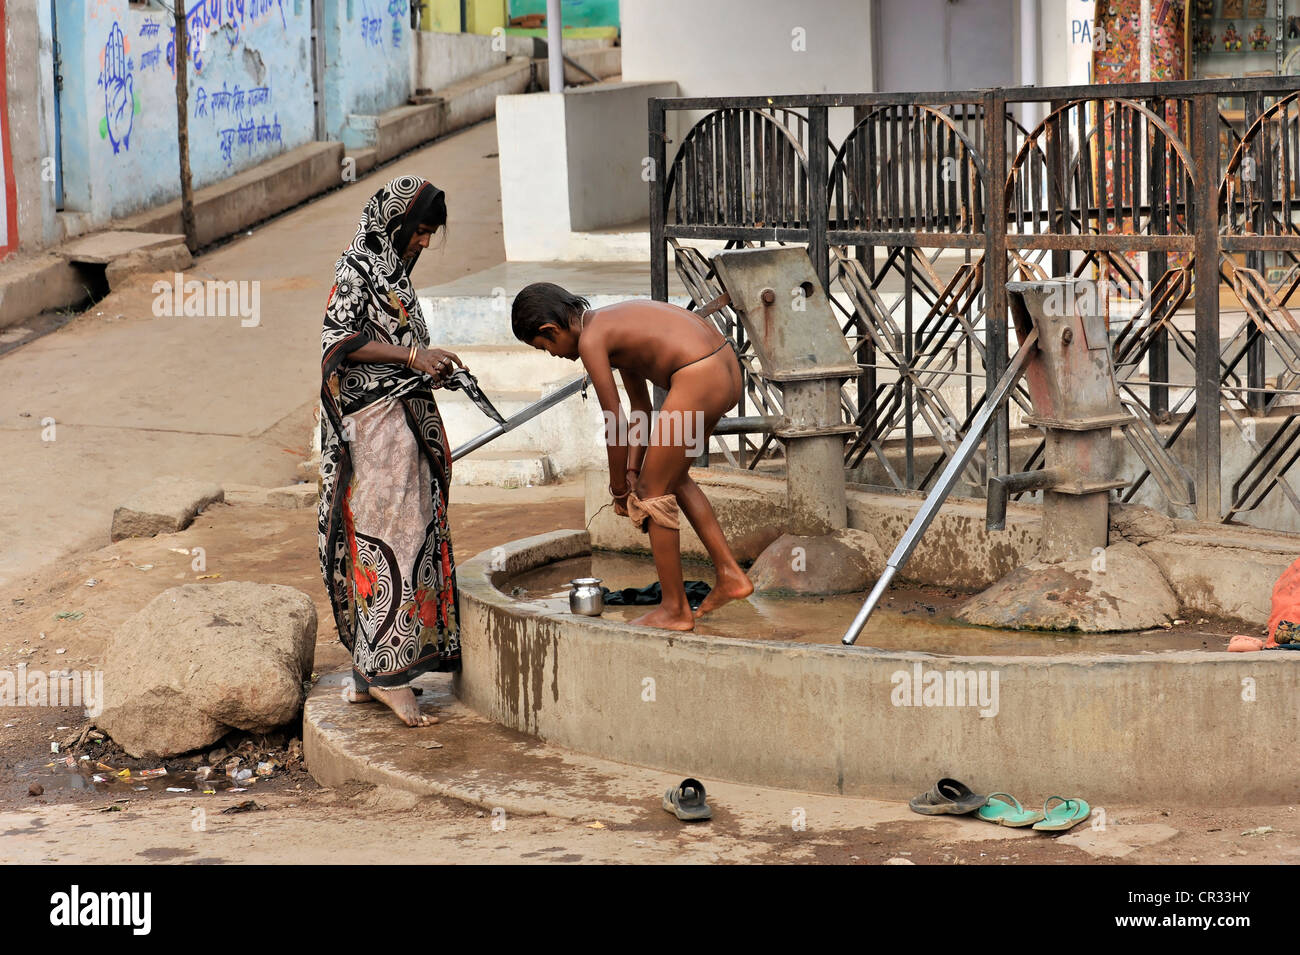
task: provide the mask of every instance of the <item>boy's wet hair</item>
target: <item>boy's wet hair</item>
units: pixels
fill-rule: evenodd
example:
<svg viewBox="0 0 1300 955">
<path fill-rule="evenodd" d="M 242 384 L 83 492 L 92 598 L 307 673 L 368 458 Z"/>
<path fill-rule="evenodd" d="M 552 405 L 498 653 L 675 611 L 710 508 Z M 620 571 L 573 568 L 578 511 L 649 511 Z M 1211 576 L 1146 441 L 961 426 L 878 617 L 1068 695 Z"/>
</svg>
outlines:
<svg viewBox="0 0 1300 955">
<path fill-rule="evenodd" d="M 587 299 L 573 294 L 553 283 L 541 282 L 531 284 L 520 291 L 514 300 L 512 308 L 512 330 L 517 339 L 525 343 L 530 343 L 539 336 L 543 325 L 553 324 L 563 329 L 591 305 Z"/>
</svg>

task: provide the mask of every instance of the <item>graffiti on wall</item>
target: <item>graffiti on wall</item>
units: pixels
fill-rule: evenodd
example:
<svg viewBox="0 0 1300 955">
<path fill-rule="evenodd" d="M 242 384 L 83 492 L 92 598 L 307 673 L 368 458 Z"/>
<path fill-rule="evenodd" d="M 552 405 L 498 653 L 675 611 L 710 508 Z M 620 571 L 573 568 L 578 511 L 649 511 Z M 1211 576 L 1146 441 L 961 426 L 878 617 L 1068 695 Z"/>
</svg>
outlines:
<svg viewBox="0 0 1300 955">
<path fill-rule="evenodd" d="M 231 48 L 239 44 L 246 29 L 278 16 L 282 29 L 287 29 L 287 21 L 283 7 L 284 0 L 196 0 L 186 13 L 187 50 L 195 73 L 201 73 L 204 67 L 208 36 L 215 27 L 222 32 Z M 167 62 L 175 73 L 175 28 L 174 23 L 170 28 L 170 38 L 166 50 Z"/>
<path fill-rule="evenodd" d="M 134 70 L 127 39 L 119 23 L 115 22 L 110 30 L 107 42 L 101 56 L 101 70 L 97 84 L 102 88 L 104 100 L 104 116 L 100 124 L 101 138 L 106 138 L 111 142 L 114 154 L 118 154 L 123 148 L 130 150 L 130 137 L 134 123 L 134 117 L 140 110 L 140 104 L 134 89 Z"/>
<path fill-rule="evenodd" d="M 383 15 L 374 16 L 369 4 L 363 0 L 363 8 L 359 23 L 360 34 L 367 47 L 383 47 L 385 43 L 385 27 Z M 391 47 L 400 49 L 405 35 L 407 19 L 409 15 L 409 0 L 388 0 L 386 13 L 390 19 L 387 35 L 391 38 Z"/>
<path fill-rule="evenodd" d="M 401 48 L 405 31 L 404 27 L 409 20 L 409 0 L 388 0 L 388 13 L 391 19 L 391 27 L 390 34 L 393 48 Z"/>
<path fill-rule="evenodd" d="M 161 27 L 159 22 L 151 17 L 144 21 L 138 34 L 138 38 L 147 46 L 152 39 L 153 46 L 142 50 L 140 54 L 140 68 L 142 72 L 159 69 L 162 59 L 162 48 L 159 34 Z"/>
<path fill-rule="evenodd" d="M 267 120 L 266 109 L 272 102 L 272 91 L 269 85 L 243 89 L 237 84 L 232 91 L 224 81 L 220 90 L 209 91 L 201 85 L 197 90 L 194 101 L 194 119 L 209 118 L 220 153 L 228 165 L 233 164 L 235 154 L 238 149 L 250 157 L 259 147 L 282 144 L 282 127 L 278 120 L 278 112 L 273 112 L 271 120 Z"/>
<path fill-rule="evenodd" d="M 138 65 L 139 74 L 160 69 L 164 58 L 175 76 L 175 24 L 166 17 L 147 16 L 142 22 L 134 39 L 140 48 L 138 60 L 132 53 L 132 38 L 127 36 L 119 22 L 112 23 L 102 54 L 98 86 L 102 89 L 104 106 L 100 127 L 101 138 L 111 142 L 114 154 L 130 150 L 135 117 L 142 110 L 136 86 Z M 224 81 L 220 91 L 199 86 L 194 97 L 195 118 L 210 117 L 213 123 L 213 135 L 226 164 L 232 164 L 237 150 L 245 150 L 250 156 L 258 146 L 282 143 L 282 128 L 274 111 L 268 121 L 266 107 L 271 103 L 271 88 L 268 84 L 244 90 L 237 84 L 232 92 Z M 215 28 L 226 38 L 232 48 L 242 42 L 246 29 L 276 19 L 287 29 L 282 0 L 195 0 L 187 12 L 187 51 L 194 74 L 201 74 L 207 60 L 208 37 Z M 164 29 L 170 32 L 170 40 L 163 46 Z"/>
</svg>

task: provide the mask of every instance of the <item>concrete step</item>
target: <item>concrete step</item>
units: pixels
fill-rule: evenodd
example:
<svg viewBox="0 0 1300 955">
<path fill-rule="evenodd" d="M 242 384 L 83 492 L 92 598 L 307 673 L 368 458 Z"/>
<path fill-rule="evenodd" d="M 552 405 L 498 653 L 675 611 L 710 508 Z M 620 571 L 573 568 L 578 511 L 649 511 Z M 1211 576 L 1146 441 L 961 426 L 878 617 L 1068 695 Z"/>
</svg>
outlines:
<svg viewBox="0 0 1300 955">
<path fill-rule="evenodd" d="M 489 454 L 516 459 L 545 455 L 549 460 L 552 474 L 558 477 L 580 472 L 591 467 L 605 467 L 603 418 L 593 394 L 584 404 L 580 396 L 574 396 L 500 437 L 463 460 L 467 462 Z M 463 393 L 456 391 L 437 391 L 436 396 L 451 447 L 455 448 L 492 427 L 493 423 Z M 500 413 L 507 418 L 541 398 L 545 391 L 533 392 L 491 392 L 487 395 Z"/>
<path fill-rule="evenodd" d="M 198 245 L 202 247 L 236 233 L 339 185 L 344 145 L 338 142 L 311 142 L 195 192 L 194 201 Z M 180 200 L 176 200 L 114 222 L 116 230 L 173 234 L 182 232 Z"/>
<path fill-rule="evenodd" d="M 584 374 L 581 363 L 554 358 L 545 352 L 517 343 L 513 345 L 478 345 L 440 346 L 452 348 L 474 375 L 487 396 L 495 403 L 495 394 L 525 388 L 541 390 L 552 383 L 569 381 Z"/>
<path fill-rule="evenodd" d="M 510 288 L 499 286 L 485 295 L 443 295 L 421 294 L 419 302 L 435 346 L 453 348 L 469 345 L 481 345 L 517 347 L 521 344 L 513 335 L 510 310 L 513 297 L 522 287 Z M 637 298 L 649 298 L 649 290 L 612 294 L 588 294 L 578 286 L 573 286 L 570 290 L 587 298 L 593 310 Z M 690 301 L 687 296 L 670 296 L 669 302 L 685 307 Z"/>
<path fill-rule="evenodd" d="M 549 456 L 539 451 L 492 451 L 485 448 L 454 464 L 451 481 L 455 485 L 472 485 L 505 487 L 510 488 L 539 486 L 554 483 L 555 475 Z"/>
<path fill-rule="evenodd" d="M 448 437 L 448 441 L 453 449 L 492 427 L 494 423 L 461 391 L 437 390 L 435 395 Z M 513 392 L 493 391 L 487 394 L 494 406 L 507 419 L 541 397 L 541 392 Z M 520 428 L 499 437 L 489 447 L 496 452 L 506 451 L 520 452 L 541 447 L 534 436 L 529 436 Z"/>
</svg>

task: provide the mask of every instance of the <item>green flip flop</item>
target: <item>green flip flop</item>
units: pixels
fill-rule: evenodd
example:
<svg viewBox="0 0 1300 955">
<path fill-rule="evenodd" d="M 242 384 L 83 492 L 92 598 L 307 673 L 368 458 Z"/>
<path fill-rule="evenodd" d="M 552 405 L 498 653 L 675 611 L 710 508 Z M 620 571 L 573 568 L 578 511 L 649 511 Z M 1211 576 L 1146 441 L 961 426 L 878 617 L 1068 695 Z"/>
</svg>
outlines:
<svg viewBox="0 0 1300 955">
<path fill-rule="evenodd" d="M 1061 831 L 1068 830 L 1089 817 L 1091 807 L 1082 799 L 1069 799 L 1058 796 L 1051 796 L 1045 801 L 1043 811 L 1043 820 L 1034 824 L 1032 828 L 1041 831 Z M 1056 800 L 1056 806 L 1051 804 Z"/>
<path fill-rule="evenodd" d="M 977 810 L 976 815 L 982 820 L 1009 827 L 1024 827 L 1038 822 L 1044 818 L 1044 813 L 1038 810 L 1026 810 L 1015 797 L 1005 793 L 994 793 L 989 795 L 985 804 Z"/>
</svg>

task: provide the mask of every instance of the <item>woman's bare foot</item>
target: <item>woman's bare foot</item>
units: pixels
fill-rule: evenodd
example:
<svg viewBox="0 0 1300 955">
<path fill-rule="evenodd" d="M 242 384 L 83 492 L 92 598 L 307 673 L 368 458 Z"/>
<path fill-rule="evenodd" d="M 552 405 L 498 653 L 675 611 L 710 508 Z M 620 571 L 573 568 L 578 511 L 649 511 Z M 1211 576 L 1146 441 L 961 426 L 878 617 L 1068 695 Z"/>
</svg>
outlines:
<svg viewBox="0 0 1300 955">
<path fill-rule="evenodd" d="M 346 701 L 352 703 L 366 703 L 375 701 L 376 698 L 371 696 L 368 688 L 363 688 L 359 689 L 354 686 L 349 686 L 344 688 L 343 695 Z"/>
<path fill-rule="evenodd" d="M 410 687 L 395 689 L 386 689 L 372 686 L 369 690 L 369 696 L 389 707 L 406 725 L 416 727 L 433 725 L 439 722 L 438 717 L 422 713 L 417 700 Z"/>
<path fill-rule="evenodd" d="M 698 617 L 715 609 L 732 600 L 748 598 L 753 592 L 754 586 L 744 571 L 718 571 L 716 584 L 695 612 L 695 616 Z"/>
<path fill-rule="evenodd" d="M 634 625 L 680 631 L 690 631 L 694 629 L 695 620 L 688 606 L 684 614 L 675 612 L 662 606 L 630 622 Z"/>
</svg>

